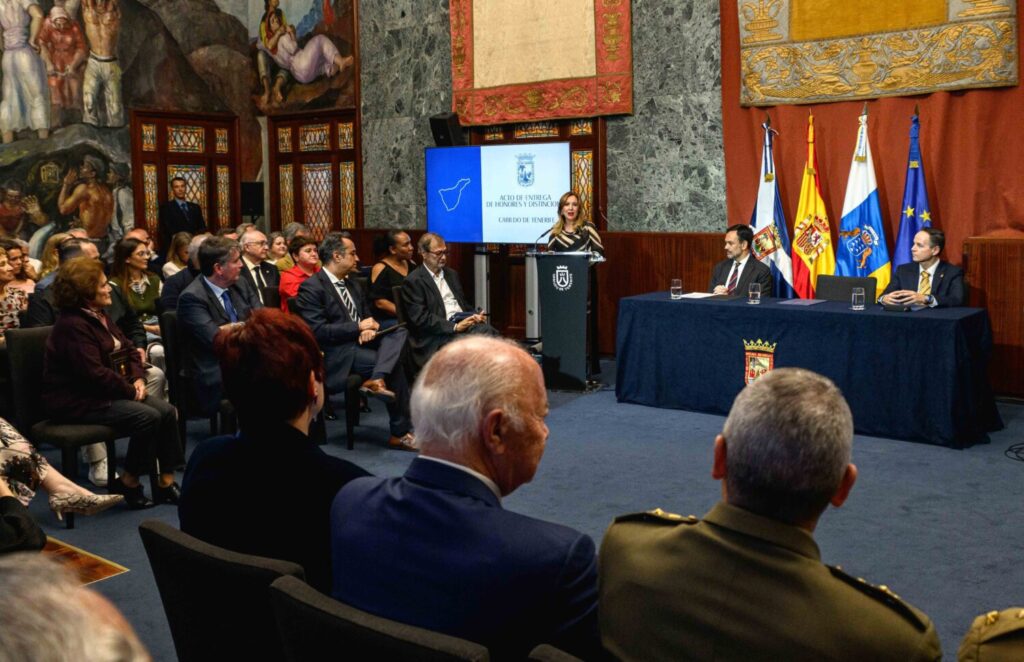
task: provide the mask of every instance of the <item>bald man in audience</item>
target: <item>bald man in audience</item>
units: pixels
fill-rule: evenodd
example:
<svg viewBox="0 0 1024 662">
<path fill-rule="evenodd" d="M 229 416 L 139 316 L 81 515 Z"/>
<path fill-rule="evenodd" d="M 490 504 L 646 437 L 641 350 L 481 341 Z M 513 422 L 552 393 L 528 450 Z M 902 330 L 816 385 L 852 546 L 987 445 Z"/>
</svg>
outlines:
<svg viewBox="0 0 1024 662">
<path fill-rule="evenodd" d="M 877 587 L 823 563 L 813 533 L 827 506 L 842 507 L 856 481 L 857 469 L 851 462 L 853 427 L 850 409 L 837 387 L 829 379 L 803 369 L 778 369 L 763 376 L 738 394 L 723 430 L 714 440 L 712 477 L 722 482 L 722 500 L 700 520 L 656 510 L 617 518 L 605 535 L 600 554 L 600 622 L 604 647 L 621 660 L 855 660 L 931 661 L 942 658 L 938 638 L 930 619 L 884 586 Z"/>
<path fill-rule="evenodd" d="M 548 433 L 545 420 L 549 408 L 541 370 L 528 354 L 508 341 L 477 336 L 450 343 L 436 354 L 422 372 L 412 394 L 412 416 L 421 452 L 401 478 L 357 478 L 338 491 L 331 513 L 334 582 L 333 595 L 345 603 L 387 618 L 486 644 L 493 659 L 522 659 L 537 644 L 550 643 L 589 660 L 598 654 L 596 627 L 596 568 L 593 542 L 588 536 L 564 526 L 504 510 L 501 499 L 532 479 L 542 457 Z"/>
</svg>

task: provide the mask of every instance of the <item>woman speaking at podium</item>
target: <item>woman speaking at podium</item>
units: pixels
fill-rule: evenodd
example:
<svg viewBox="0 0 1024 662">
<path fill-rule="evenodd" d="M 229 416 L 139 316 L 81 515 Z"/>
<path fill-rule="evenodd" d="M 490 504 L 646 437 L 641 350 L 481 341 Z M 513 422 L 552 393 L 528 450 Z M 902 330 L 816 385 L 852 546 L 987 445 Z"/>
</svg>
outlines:
<svg viewBox="0 0 1024 662">
<path fill-rule="evenodd" d="M 551 237 L 548 243 L 548 250 L 556 252 L 569 252 L 586 251 L 595 252 L 603 257 L 604 251 L 601 240 L 596 228 L 592 222 L 580 220 L 581 205 L 579 197 L 576 193 L 569 191 L 561 196 L 558 206 L 558 216 L 551 231 Z"/>
</svg>

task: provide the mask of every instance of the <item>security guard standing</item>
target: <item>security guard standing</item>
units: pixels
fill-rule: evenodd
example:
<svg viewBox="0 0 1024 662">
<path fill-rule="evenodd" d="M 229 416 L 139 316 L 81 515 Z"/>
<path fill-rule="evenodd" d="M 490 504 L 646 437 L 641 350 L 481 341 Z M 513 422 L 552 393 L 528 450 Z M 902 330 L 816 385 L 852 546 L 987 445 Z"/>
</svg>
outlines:
<svg viewBox="0 0 1024 662">
<path fill-rule="evenodd" d="M 827 505 L 842 506 L 856 480 L 857 470 L 851 462 L 852 418 L 845 400 L 831 380 L 802 369 L 779 369 L 766 374 L 739 394 L 714 448 L 713 477 L 723 482 L 723 499 L 702 520 L 656 511 L 617 518 L 605 535 L 600 555 L 600 618 L 603 647 L 622 660 L 938 660 L 942 657 L 937 635 L 930 619 L 883 586 L 876 587 L 822 563 L 812 532 Z"/>
</svg>

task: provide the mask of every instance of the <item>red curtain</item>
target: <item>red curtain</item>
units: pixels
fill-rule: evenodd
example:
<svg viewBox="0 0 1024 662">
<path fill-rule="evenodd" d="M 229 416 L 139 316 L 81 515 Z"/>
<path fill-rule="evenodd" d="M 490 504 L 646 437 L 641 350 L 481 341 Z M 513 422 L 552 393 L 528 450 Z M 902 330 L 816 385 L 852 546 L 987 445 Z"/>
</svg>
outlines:
<svg viewBox="0 0 1024 662">
<path fill-rule="evenodd" d="M 963 239 L 972 236 L 1024 236 L 1024 90 L 1020 86 L 936 93 L 908 97 L 869 100 L 869 135 L 890 252 L 898 229 L 908 155 L 910 119 L 917 104 L 921 120 L 920 141 L 933 224 L 947 233 L 946 260 L 960 264 Z M 775 143 L 775 162 L 783 205 L 791 237 L 806 152 L 806 127 L 808 111 L 814 113 L 817 154 L 822 190 L 835 240 L 863 101 L 761 108 L 739 106 L 740 79 L 739 32 L 736 0 L 720 0 L 722 57 L 722 104 L 728 223 L 749 222 L 755 205 L 760 165 L 763 122 L 767 111 L 778 134 Z M 1017 17 L 1021 17 L 1023 0 L 1018 0 Z M 1021 43 L 1018 39 L 1018 64 L 1021 60 Z"/>
</svg>

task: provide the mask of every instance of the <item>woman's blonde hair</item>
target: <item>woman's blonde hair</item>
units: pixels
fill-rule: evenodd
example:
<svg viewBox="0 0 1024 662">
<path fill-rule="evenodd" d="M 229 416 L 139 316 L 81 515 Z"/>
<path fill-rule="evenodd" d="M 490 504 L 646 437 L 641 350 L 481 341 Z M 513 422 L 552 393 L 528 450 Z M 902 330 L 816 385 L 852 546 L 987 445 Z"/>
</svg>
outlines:
<svg viewBox="0 0 1024 662">
<path fill-rule="evenodd" d="M 575 197 L 580 208 L 580 212 L 582 212 L 582 206 L 580 196 L 573 191 L 569 191 L 562 195 L 559 201 L 557 211 L 557 218 L 551 232 L 551 236 L 558 236 L 563 232 L 565 221 L 562 211 L 567 202 L 570 197 Z M 577 226 L 582 225 L 583 222 L 578 213 L 576 220 Z"/>
</svg>

